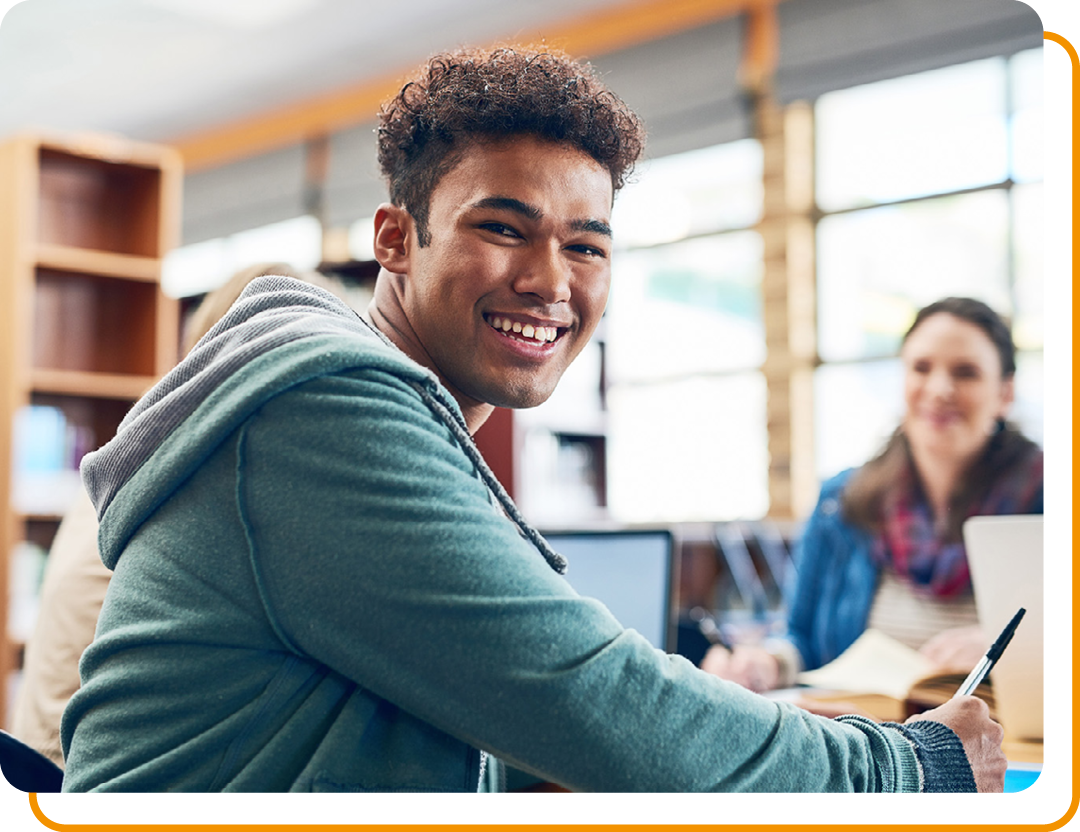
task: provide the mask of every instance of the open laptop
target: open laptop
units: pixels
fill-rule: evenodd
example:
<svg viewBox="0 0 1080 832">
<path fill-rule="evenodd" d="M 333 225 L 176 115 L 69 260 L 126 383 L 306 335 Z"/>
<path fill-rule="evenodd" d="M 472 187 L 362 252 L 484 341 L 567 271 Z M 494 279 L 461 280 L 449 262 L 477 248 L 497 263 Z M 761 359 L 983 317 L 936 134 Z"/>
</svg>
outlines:
<svg viewBox="0 0 1080 832">
<path fill-rule="evenodd" d="M 980 625 L 989 638 L 994 639 L 1022 606 L 1026 611 L 1008 647 L 990 674 L 993 688 L 996 712 L 1009 740 L 1043 740 L 1043 518 L 1040 514 L 1019 516 L 973 517 L 965 522 L 963 531 Z"/>
<path fill-rule="evenodd" d="M 644 530 L 564 531 L 545 533 L 544 537 L 556 551 L 565 556 L 569 562 L 566 578 L 579 594 L 599 599 L 624 627 L 634 629 L 656 647 L 669 652 L 673 651 L 676 631 L 673 619 L 673 595 L 676 565 L 672 533 L 667 529 Z"/>
</svg>

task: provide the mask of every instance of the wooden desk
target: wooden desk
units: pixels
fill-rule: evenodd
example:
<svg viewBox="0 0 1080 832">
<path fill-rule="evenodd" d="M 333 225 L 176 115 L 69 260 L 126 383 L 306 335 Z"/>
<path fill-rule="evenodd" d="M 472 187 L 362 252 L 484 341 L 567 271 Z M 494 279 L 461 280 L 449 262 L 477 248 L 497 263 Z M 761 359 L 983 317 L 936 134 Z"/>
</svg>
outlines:
<svg viewBox="0 0 1080 832">
<path fill-rule="evenodd" d="M 1007 739 L 1001 744 L 1007 758 L 1010 762 L 1031 763 L 1041 764 L 1043 760 L 1043 743 L 1035 741 L 1011 740 Z"/>
</svg>

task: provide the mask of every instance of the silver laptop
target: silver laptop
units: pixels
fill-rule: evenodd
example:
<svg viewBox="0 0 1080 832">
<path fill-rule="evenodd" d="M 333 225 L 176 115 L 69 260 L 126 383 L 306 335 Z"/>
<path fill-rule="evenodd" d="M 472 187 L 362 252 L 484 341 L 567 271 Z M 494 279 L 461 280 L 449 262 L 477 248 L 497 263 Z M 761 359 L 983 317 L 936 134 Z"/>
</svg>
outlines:
<svg viewBox="0 0 1080 832">
<path fill-rule="evenodd" d="M 980 624 L 989 639 L 995 639 L 1018 609 L 1023 607 L 1026 611 L 1008 647 L 990 674 L 993 688 L 996 712 L 1009 740 L 1043 740 L 1043 517 L 1039 515 L 1017 516 L 973 517 L 965 522 L 963 532 Z"/>
<path fill-rule="evenodd" d="M 569 565 L 566 578 L 579 594 L 600 600 L 624 627 L 635 629 L 659 649 L 674 652 L 676 632 L 673 611 L 676 566 L 672 533 L 665 529 L 644 530 L 566 531 L 543 533 L 553 548 L 567 558 Z"/>
</svg>

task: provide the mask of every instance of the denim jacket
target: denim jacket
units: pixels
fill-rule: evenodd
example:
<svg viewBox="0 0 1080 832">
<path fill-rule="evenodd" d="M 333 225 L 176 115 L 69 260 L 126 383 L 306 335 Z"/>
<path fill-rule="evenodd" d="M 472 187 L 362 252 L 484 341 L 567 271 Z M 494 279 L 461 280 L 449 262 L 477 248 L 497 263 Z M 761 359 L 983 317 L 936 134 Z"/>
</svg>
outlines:
<svg viewBox="0 0 1080 832">
<path fill-rule="evenodd" d="M 843 520 L 841 504 L 844 489 L 855 469 L 849 469 L 826 481 L 822 486 L 817 505 L 806 525 L 795 553 L 796 575 L 788 596 L 791 600 L 788 617 L 788 638 L 800 653 L 804 669 L 814 669 L 833 660 L 857 639 L 866 628 L 878 583 L 879 569 L 872 556 L 873 535 Z M 1015 511 L 1027 514 L 1041 514 L 1043 510 L 1043 493 L 1041 485 L 1033 483 L 1031 491 Z"/>
<path fill-rule="evenodd" d="M 856 640 L 865 629 L 878 580 L 878 568 L 871 556 L 873 539 L 870 534 L 844 521 L 841 510 L 841 498 L 844 486 L 855 469 L 849 469 L 823 483 L 816 507 L 805 527 L 795 552 L 796 580 L 788 616 L 788 638 L 800 653 L 804 669 L 814 669 L 834 659 Z"/>
</svg>

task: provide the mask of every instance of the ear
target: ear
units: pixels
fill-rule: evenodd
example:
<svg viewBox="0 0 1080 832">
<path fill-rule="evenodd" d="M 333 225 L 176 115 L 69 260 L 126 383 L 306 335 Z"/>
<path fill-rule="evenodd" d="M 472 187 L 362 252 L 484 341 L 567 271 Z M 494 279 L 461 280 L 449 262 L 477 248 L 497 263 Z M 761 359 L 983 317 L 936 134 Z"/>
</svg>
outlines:
<svg viewBox="0 0 1080 832">
<path fill-rule="evenodd" d="M 1003 381 L 1001 395 L 1001 405 L 999 415 L 1002 419 L 1006 417 L 1011 406 L 1015 399 L 1015 377 L 1011 376 Z"/>
<path fill-rule="evenodd" d="M 381 266 L 391 272 L 405 274 L 409 273 L 409 254 L 416 238 L 412 234 L 414 222 L 411 216 L 404 207 L 384 202 L 377 210 L 374 221 L 374 256 Z"/>
</svg>

